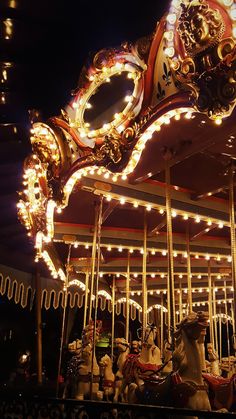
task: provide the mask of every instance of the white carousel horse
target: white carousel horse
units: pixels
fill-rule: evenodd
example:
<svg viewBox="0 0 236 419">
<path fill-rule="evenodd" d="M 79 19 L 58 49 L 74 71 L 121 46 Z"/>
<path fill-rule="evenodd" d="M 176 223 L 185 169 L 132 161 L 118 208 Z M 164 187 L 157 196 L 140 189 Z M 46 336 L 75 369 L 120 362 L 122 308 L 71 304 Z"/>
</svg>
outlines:
<svg viewBox="0 0 236 419">
<path fill-rule="evenodd" d="M 207 344 L 208 360 L 210 365 L 209 366 L 209 372 L 212 374 L 220 376 L 221 374 L 219 363 L 219 357 L 212 344 L 213 343 L 209 343 Z"/>
<path fill-rule="evenodd" d="M 103 390 L 106 401 L 109 401 L 109 397 L 113 395 L 114 394 L 115 382 L 115 374 L 113 373 L 112 366 L 112 359 L 108 356 L 110 355 L 105 354 L 100 360 L 99 364 L 101 368 L 102 369 L 101 374 L 103 377 Z"/>
<path fill-rule="evenodd" d="M 94 326 L 91 321 L 84 329 L 82 333 L 82 344 L 79 361 L 77 365 L 76 371 L 74 373 L 76 377 L 76 387 L 75 398 L 78 400 L 82 400 L 85 398 L 90 398 L 90 394 L 92 393 L 92 399 L 101 400 L 103 396 L 102 392 L 99 391 L 100 373 L 95 353 L 93 355 L 93 344 L 95 345 L 98 339 L 100 331 L 99 328 L 96 329 L 95 340 L 93 343 L 94 337 Z M 92 380 L 92 390 L 91 387 L 91 378 Z"/>
<path fill-rule="evenodd" d="M 132 354 L 128 356 L 123 367 L 123 379 L 121 392 L 123 392 L 126 387 L 129 386 L 128 393 L 128 400 L 130 403 L 134 402 L 134 392 L 136 388 L 142 386 L 147 379 L 153 378 L 157 376 L 158 372 L 162 365 L 161 355 L 160 350 L 155 344 L 156 332 L 156 327 L 150 326 L 150 325 L 146 327 L 142 344 L 142 348 L 140 354 Z"/>
<path fill-rule="evenodd" d="M 124 392 L 121 394 L 122 385 L 123 377 L 123 370 L 124 364 L 130 352 L 129 343 L 124 339 L 126 338 L 115 338 L 114 343 L 117 349 L 118 349 L 119 357 L 118 355 L 117 365 L 118 369 L 115 375 L 115 392 L 113 400 L 114 402 L 118 402 L 118 400 L 120 397 L 122 401 L 125 401 L 125 397 Z"/>
<path fill-rule="evenodd" d="M 180 322 L 175 333 L 176 343 L 176 347 L 172 359 L 174 371 L 166 377 L 153 380 L 144 380 L 143 384 L 131 388 L 133 392 L 133 402 L 179 407 L 183 407 L 191 409 L 204 410 L 211 410 L 209 399 L 206 386 L 203 380 L 200 348 L 197 340 L 202 332 L 206 330 L 208 317 L 205 313 L 199 312 L 190 314 Z"/>
</svg>

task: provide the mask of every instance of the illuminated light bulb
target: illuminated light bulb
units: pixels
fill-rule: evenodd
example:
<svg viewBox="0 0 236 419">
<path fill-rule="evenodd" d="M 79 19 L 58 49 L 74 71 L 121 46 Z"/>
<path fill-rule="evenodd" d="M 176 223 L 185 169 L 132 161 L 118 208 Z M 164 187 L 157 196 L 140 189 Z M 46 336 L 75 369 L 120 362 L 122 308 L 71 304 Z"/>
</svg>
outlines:
<svg viewBox="0 0 236 419">
<path fill-rule="evenodd" d="M 151 205 L 147 205 L 146 208 L 147 211 L 151 211 L 152 208 Z"/>
<path fill-rule="evenodd" d="M 151 254 L 154 255 L 155 255 L 155 251 L 156 250 L 152 249 Z"/>
<path fill-rule="evenodd" d="M 120 204 L 123 205 L 124 205 L 126 201 L 124 200 L 126 199 L 122 198 L 120 200 Z"/>
<path fill-rule="evenodd" d="M 100 271 L 99 276 L 102 278 L 103 277 L 103 273 L 101 272 Z"/>
<path fill-rule="evenodd" d="M 109 83 L 111 80 L 108 76 L 105 81 Z"/>
<path fill-rule="evenodd" d="M 189 218 L 187 214 L 184 214 L 183 217 L 184 220 L 188 220 L 188 218 Z"/>
<path fill-rule="evenodd" d="M 199 259 L 199 255 L 195 255 L 195 259 Z"/>
<path fill-rule="evenodd" d="M 121 178 L 123 179 L 121 180 L 126 180 L 127 179 L 127 175 L 123 174 Z"/>
<path fill-rule="evenodd" d="M 168 31 L 164 32 L 164 36 L 166 40 L 167 39 L 169 42 L 173 41 L 174 36 L 174 32 L 172 31 Z"/>
<path fill-rule="evenodd" d="M 85 246 L 85 249 L 89 249 L 89 245 L 87 243 Z"/>
<path fill-rule="evenodd" d="M 120 120 L 121 119 L 121 115 L 119 113 L 115 113 L 114 116 L 114 117 L 116 120 Z"/>
<path fill-rule="evenodd" d="M 62 213 L 62 208 L 60 207 L 57 208 L 57 213 Z"/>
<path fill-rule="evenodd" d="M 236 8 L 232 8 L 230 12 L 230 17 L 231 15 L 232 20 L 236 20 Z"/>
<path fill-rule="evenodd" d="M 160 292 L 159 289 L 158 291 L 157 289 L 156 294 L 158 294 L 159 296 Z"/>
<path fill-rule="evenodd" d="M 153 272 L 151 275 L 152 278 L 155 278 L 155 274 Z"/>
<path fill-rule="evenodd" d="M 174 13 L 170 13 L 169 15 L 168 13 L 167 19 L 168 23 L 172 25 L 176 22 L 176 14 Z"/>
<path fill-rule="evenodd" d="M 162 209 L 160 209 L 159 212 L 160 214 L 164 214 L 164 210 Z"/>
<path fill-rule="evenodd" d="M 185 115 L 186 120 L 187 119 L 191 119 L 192 117 L 192 112 L 187 112 Z"/>
<path fill-rule="evenodd" d="M 230 256 L 228 256 L 227 260 L 230 264 L 232 261 L 232 257 Z"/>
<path fill-rule="evenodd" d="M 188 256 L 187 252 L 184 253 L 184 258 L 187 258 Z"/>
<path fill-rule="evenodd" d="M 210 256 L 207 254 L 205 257 L 206 260 L 210 260 Z"/>
<path fill-rule="evenodd" d="M 207 223 L 210 227 L 212 225 L 212 221 L 210 220 L 209 219 Z"/>
<path fill-rule="evenodd" d="M 199 279 L 203 278 L 202 277 L 199 273 L 198 278 Z"/>
<path fill-rule="evenodd" d="M 176 113 L 176 114 L 174 118 L 176 118 L 174 119 L 178 121 L 178 119 L 179 121 L 181 117 L 180 113 Z"/>
<path fill-rule="evenodd" d="M 165 48 L 164 52 L 168 57 L 172 58 L 174 56 L 175 52 L 174 47 L 169 47 Z"/>
<path fill-rule="evenodd" d="M 218 288 L 216 288 L 214 289 L 215 293 L 218 292 Z"/>
<path fill-rule="evenodd" d="M 184 293 L 187 294 L 187 289 L 184 289 Z"/>
<path fill-rule="evenodd" d="M 112 198 L 111 195 L 107 195 L 106 200 L 110 202 Z"/>
<path fill-rule="evenodd" d="M 167 255 L 167 251 L 165 250 L 163 250 L 162 253 L 163 256 L 166 256 Z"/>
<path fill-rule="evenodd" d="M 172 211 L 172 214 L 171 214 L 173 218 L 177 216 L 177 215 L 176 211 Z"/>
<path fill-rule="evenodd" d="M 117 176 L 114 175 L 112 178 L 112 181 L 115 182 L 117 181 Z"/>
<path fill-rule="evenodd" d="M 128 103 L 132 101 L 133 96 L 131 95 L 127 95 L 126 97 L 125 95 L 124 101 Z"/>
<path fill-rule="evenodd" d="M 177 257 L 177 252 L 174 252 L 173 255 L 175 257 Z"/>
<path fill-rule="evenodd" d="M 109 172 L 105 172 L 104 177 L 106 179 L 108 179 L 110 176 Z"/>
<path fill-rule="evenodd" d="M 94 80 L 94 76 L 92 74 L 89 78 L 90 81 L 93 81 Z"/>
<path fill-rule="evenodd" d="M 133 249 L 131 249 L 133 248 L 129 249 L 129 253 L 133 253 Z"/>
<path fill-rule="evenodd" d="M 161 274 L 161 278 L 164 278 L 166 276 L 163 274 Z"/>
<path fill-rule="evenodd" d="M 225 225 L 221 222 L 219 222 L 218 226 L 219 228 L 223 228 L 224 226 Z"/>
<path fill-rule="evenodd" d="M 135 208 L 138 208 L 139 205 L 137 201 L 135 201 L 133 205 Z"/>
<path fill-rule="evenodd" d="M 78 243 L 76 241 L 74 244 L 74 248 L 78 248 Z"/>
<path fill-rule="evenodd" d="M 138 276 L 138 274 L 136 273 L 134 273 L 134 277 L 137 278 Z"/>
<path fill-rule="evenodd" d="M 121 274 L 116 274 L 116 278 L 117 276 L 119 279 L 120 275 Z"/>
<path fill-rule="evenodd" d="M 96 170 L 92 169 L 88 172 L 92 175 L 94 175 L 95 171 Z"/>
<path fill-rule="evenodd" d="M 151 290 L 150 293 L 150 295 L 153 295 L 153 290 Z"/>
<path fill-rule="evenodd" d="M 110 252 L 112 250 L 110 245 L 109 247 L 108 245 L 107 250 L 108 251 Z"/>
<path fill-rule="evenodd" d="M 75 110 L 76 109 L 78 108 L 78 104 L 75 102 L 73 102 L 72 106 Z"/>
<path fill-rule="evenodd" d="M 195 221 L 196 223 L 200 223 L 201 220 L 199 216 L 196 216 Z"/>
<path fill-rule="evenodd" d="M 144 254 L 144 249 L 142 247 L 140 250 L 141 255 L 142 254 Z"/>
<path fill-rule="evenodd" d="M 119 252 L 122 252 L 123 250 L 124 249 L 120 246 L 118 249 Z"/>
<path fill-rule="evenodd" d="M 222 124 L 222 118 L 220 117 L 216 117 L 215 121 L 214 121 L 217 126 L 218 124 L 218 126 Z"/>
<path fill-rule="evenodd" d="M 168 125 L 169 123 L 170 125 L 170 118 L 168 116 L 164 116 L 164 124 Z"/>
<path fill-rule="evenodd" d="M 182 279 L 183 277 L 182 273 L 181 275 L 180 273 L 179 278 Z"/>
<path fill-rule="evenodd" d="M 86 104 L 86 109 L 91 109 L 92 107 L 92 106 L 88 101 Z"/>
</svg>

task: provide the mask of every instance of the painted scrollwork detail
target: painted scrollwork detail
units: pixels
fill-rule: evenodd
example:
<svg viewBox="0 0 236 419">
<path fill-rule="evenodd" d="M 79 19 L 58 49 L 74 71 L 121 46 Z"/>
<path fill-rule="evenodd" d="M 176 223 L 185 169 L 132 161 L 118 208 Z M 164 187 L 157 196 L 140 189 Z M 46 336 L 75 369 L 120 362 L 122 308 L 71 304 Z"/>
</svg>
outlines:
<svg viewBox="0 0 236 419">
<path fill-rule="evenodd" d="M 179 19 L 178 31 L 186 51 L 189 56 L 194 56 L 217 44 L 222 38 L 225 28 L 223 19 L 218 9 L 211 9 L 205 0 L 193 0 L 186 3 L 182 3 L 182 12 Z"/>
</svg>

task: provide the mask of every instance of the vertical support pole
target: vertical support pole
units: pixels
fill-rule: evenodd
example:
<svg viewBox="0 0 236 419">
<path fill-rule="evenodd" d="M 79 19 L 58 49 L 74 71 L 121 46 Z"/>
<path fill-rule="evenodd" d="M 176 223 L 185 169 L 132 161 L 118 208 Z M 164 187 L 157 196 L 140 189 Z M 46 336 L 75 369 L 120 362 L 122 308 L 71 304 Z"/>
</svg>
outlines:
<svg viewBox="0 0 236 419">
<path fill-rule="evenodd" d="M 192 291 L 191 274 L 191 264 L 190 253 L 190 249 L 189 230 L 189 222 L 187 222 L 186 233 L 187 260 L 187 277 L 188 295 L 188 313 L 192 312 Z"/>
<path fill-rule="evenodd" d="M 182 303 L 182 280 L 180 277 L 179 286 L 179 320 L 181 321 L 183 318 Z"/>
<path fill-rule="evenodd" d="M 161 295 L 161 316 L 160 333 L 160 339 L 161 343 L 160 348 L 161 354 L 163 357 L 164 347 L 164 324 L 163 307 L 164 300 L 163 297 L 163 292 Z"/>
<path fill-rule="evenodd" d="M 174 269 L 173 248 L 172 225 L 171 205 L 170 182 L 170 169 L 169 164 L 170 163 L 166 162 L 165 178 L 166 186 L 166 208 L 167 226 L 167 230 L 168 264 L 168 277 L 167 284 L 168 318 L 168 334 L 169 340 L 173 341 L 173 334 L 175 327 L 175 312 L 174 289 Z"/>
<path fill-rule="evenodd" d="M 93 370 L 95 354 L 96 340 L 96 333 L 97 319 L 98 301 L 98 297 L 99 275 L 100 266 L 101 252 L 101 248 L 100 244 L 101 240 L 101 232 L 102 218 L 103 200 L 103 196 L 101 196 L 100 199 L 100 203 L 97 220 L 97 224 L 95 228 L 97 229 L 96 240 L 97 238 L 97 243 L 95 243 L 95 261 L 97 261 L 96 272 L 95 293 L 95 309 L 94 318 L 93 339 L 92 361 L 91 370 L 90 392 L 90 399 L 92 399 L 92 394 L 93 374 Z M 96 251 L 97 248 L 97 253 Z"/>
<path fill-rule="evenodd" d="M 147 251 L 147 218 L 146 209 L 144 209 L 144 229 L 143 250 L 143 259 L 142 280 L 142 339 L 144 340 L 145 333 L 145 329 L 147 325 L 147 292 L 146 271 Z"/>
<path fill-rule="evenodd" d="M 92 252 L 91 259 L 92 257 L 91 270 L 90 287 L 90 291 L 89 310 L 89 315 L 88 320 L 91 320 L 92 318 L 92 313 L 93 301 L 92 296 L 93 298 L 94 284 L 95 268 L 96 264 L 96 260 L 97 242 L 97 237 L 98 225 L 97 227 L 98 221 L 98 209 L 96 205 L 95 208 L 95 215 L 94 228 L 93 241 L 92 248 Z"/>
<path fill-rule="evenodd" d="M 224 298 L 225 304 L 224 302 L 225 307 L 226 323 L 227 340 L 227 346 L 228 358 L 230 355 L 230 345 L 229 334 L 229 330 L 228 313 L 227 296 L 227 284 L 225 279 L 224 282 Z"/>
<path fill-rule="evenodd" d="M 69 265 L 71 253 L 71 243 L 69 246 L 68 253 L 66 269 L 66 278 L 64 288 L 64 305 L 63 310 L 62 327 L 61 331 L 60 348 L 59 358 L 58 367 L 57 383 L 56 388 L 56 397 L 60 396 L 59 395 L 59 378 L 61 369 L 62 357 L 63 348 L 65 331 L 65 326 L 66 314 L 68 295 L 68 289 L 69 269 Z"/>
<path fill-rule="evenodd" d="M 36 301 L 36 318 L 37 338 L 37 353 L 36 351 L 37 357 L 37 382 L 40 386 L 42 383 L 42 323 L 41 302 L 41 280 L 39 271 L 37 269 L 35 277 Z"/>
<path fill-rule="evenodd" d="M 212 283 L 211 270 L 210 259 L 208 262 L 208 285 L 209 291 L 208 302 L 209 310 L 210 328 L 210 341 L 212 344 L 215 349 L 214 337 L 213 320 L 212 315 L 213 317 L 212 308 Z"/>
<path fill-rule="evenodd" d="M 236 252 L 235 231 L 235 218 L 234 197 L 234 162 L 232 159 L 229 172 L 229 202 L 230 224 L 231 246 L 231 254 L 232 260 L 231 264 L 232 268 L 231 267 L 232 275 L 233 297 L 234 316 L 233 316 L 235 321 L 236 317 L 236 300 L 235 302 L 236 294 Z"/>
<path fill-rule="evenodd" d="M 130 253 L 128 249 L 127 261 L 127 265 L 126 284 L 126 321 L 125 338 L 128 343 L 129 341 L 129 321 L 130 307 L 129 303 L 130 295 Z"/>
<path fill-rule="evenodd" d="M 87 317 L 88 301 L 88 295 L 89 291 L 88 287 L 89 283 L 89 270 L 87 266 L 87 268 L 85 282 L 85 291 L 84 308 L 84 314 L 83 325 L 83 329 L 84 329 L 87 323 Z"/>
<path fill-rule="evenodd" d="M 114 334 L 115 317 L 115 275 L 113 275 L 112 282 L 112 321 L 111 338 L 112 339 L 111 346 L 111 355 L 112 361 L 113 363 L 114 353 L 114 340 L 115 332 Z"/>
<path fill-rule="evenodd" d="M 220 305 L 219 312 L 219 357 L 221 362 L 222 356 L 222 319 L 221 315 L 222 315 L 221 311 L 221 307 Z"/>
<path fill-rule="evenodd" d="M 216 295 L 215 288 L 216 283 L 215 282 L 215 277 L 213 280 L 213 320 L 214 324 L 215 342 L 215 349 L 218 353 L 218 336 L 217 319 L 216 302 Z"/>
</svg>

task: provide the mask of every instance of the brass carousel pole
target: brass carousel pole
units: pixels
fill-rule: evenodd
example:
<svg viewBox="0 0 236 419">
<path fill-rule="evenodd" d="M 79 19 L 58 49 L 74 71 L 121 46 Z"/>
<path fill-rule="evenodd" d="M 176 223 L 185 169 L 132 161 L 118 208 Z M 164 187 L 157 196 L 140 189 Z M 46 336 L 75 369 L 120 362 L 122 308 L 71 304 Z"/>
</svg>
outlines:
<svg viewBox="0 0 236 419">
<path fill-rule="evenodd" d="M 219 312 L 219 358 L 221 362 L 222 354 L 222 324 L 221 311 L 221 307 L 220 305 Z"/>
<path fill-rule="evenodd" d="M 235 322 L 236 316 L 236 303 L 235 299 L 236 291 L 236 252 L 235 231 L 235 219 L 234 198 L 234 162 L 232 159 L 229 172 L 229 203 L 230 223 L 231 245 L 231 256 L 232 260 L 231 265 L 232 275 L 233 295 L 233 306 L 234 320 Z"/>
<path fill-rule="evenodd" d="M 226 323 L 226 330 L 227 342 L 227 346 L 228 358 L 230 355 L 230 347 L 229 332 L 228 313 L 227 296 L 227 284 L 225 279 L 224 282 L 224 303 L 225 307 Z"/>
<path fill-rule="evenodd" d="M 88 295 L 89 289 L 88 291 L 89 277 L 89 270 L 87 266 L 87 268 L 85 282 L 85 292 L 84 309 L 84 314 L 83 325 L 83 329 L 84 329 L 87 323 L 87 317 L 88 301 Z"/>
<path fill-rule="evenodd" d="M 90 392 L 90 399 L 92 399 L 92 394 L 93 374 L 93 370 L 95 354 L 95 346 L 96 334 L 98 303 L 98 297 L 99 275 L 100 266 L 101 250 L 100 244 L 101 240 L 101 232 L 102 218 L 103 200 L 103 196 L 100 197 L 100 202 L 99 211 L 97 211 L 98 216 L 97 219 L 97 224 L 95 228 L 97 229 L 95 248 L 95 261 L 97 262 L 96 267 L 96 272 L 95 293 L 95 309 L 94 318 L 93 339 L 92 360 L 91 371 Z M 97 248 L 97 253 L 96 251 Z"/>
<path fill-rule="evenodd" d="M 145 329 L 147 325 L 147 292 L 146 271 L 147 251 L 147 217 L 146 210 L 144 210 L 144 229 L 143 250 L 143 259 L 142 280 L 142 339 L 144 340 L 145 333 Z"/>
<path fill-rule="evenodd" d="M 91 265 L 91 269 L 90 288 L 90 292 L 89 309 L 89 313 L 88 320 L 91 320 L 92 318 L 93 295 L 94 285 L 95 268 L 96 262 L 97 241 L 98 221 L 98 209 L 96 205 L 95 209 L 95 213 L 94 230 L 93 239 L 92 250 L 92 254 L 91 259 L 92 257 Z"/>
<path fill-rule="evenodd" d="M 192 312 L 192 293 L 191 274 L 191 264 L 190 253 L 190 249 L 189 230 L 189 222 L 187 222 L 186 233 L 187 260 L 187 279 L 188 293 L 187 297 L 188 301 L 188 313 Z"/>
<path fill-rule="evenodd" d="M 168 338 L 172 341 L 173 334 L 175 327 L 175 312 L 174 289 L 174 269 L 173 248 L 172 225 L 171 203 L 170 184 L 170 169 L 168 161 L 166 163 L 165 177 L 166 187 L 165 189 L 166 193 L 166 207 L 167 229 L 167 236 L 168 258 L 168 271 L 167 290 L 168 312 Z"/>
<path fill-rule="evenodd" d="M 115 316 L 115 275 L 113 275 L 112 282 L 112 321 L 111 338 L 111 358 L 113 362 L 114 354 L 114 340 L 115 334 L 114 334 Z"/>
<path fill-rule="evenodd" d="M 128 249 L 127 265 L 126 284 L 126 330 L 125 336 L 126 342 L 129 342 L 129 321 L 130 307 L 129 303 L 130 291 L 130 253 Z"/>
<path fill-rule="evenodd" d="M 213 279 L 213 315 L 214 323 L 215 341 L 215 349 L 218 353 L 218 334 L 217 319 L 216 302 L 216 293 L 215 288 L 216 290 L 215 283 L 216 281 L 217 280 Z"/>
<path fill-rule="evenodd" d="M 179 321 L 181 321 L 183 317 L 182 306 L 182 280 L 180 277 L 179 284 Z"/>
<path fill-rule="evenodd" d="M 60 396 L 59 395 L 59 379 L 61 370 L 62 356 L 64 339 L 65 329 L 66 310 L 67 306 L 68 296 L 68 290 L 69 270 L 69 266 L 71 254 L 71 243 L 69 246 L 67 259 L 66 272 L 66 278 L 64 288 L 64 302 L 63 313 L 62 326 L 60 342 L 60 349 L 58 367 L 57 383 L 56 388 L 56 397 Z"/>
<path fill-rule="evenodd" d="M 208 302 L 209 310 L 210 328 L 210 341 L 215 349 L 214 334 L 212 312 L 212 283 L 211 270 L 210 259 L 208 262 L 208 283 L 209 293 Z"/>
<path fill-rule="evenodd" d="M 163 292 L 161 295 L 161 316 L 160 333 L 160 339 L 161 343 L 160 348 L 161 354 L 163 354 L 164 348 L 164 324 L 163 307 L 164 301 L 163 296 Z"/>
</svg>

